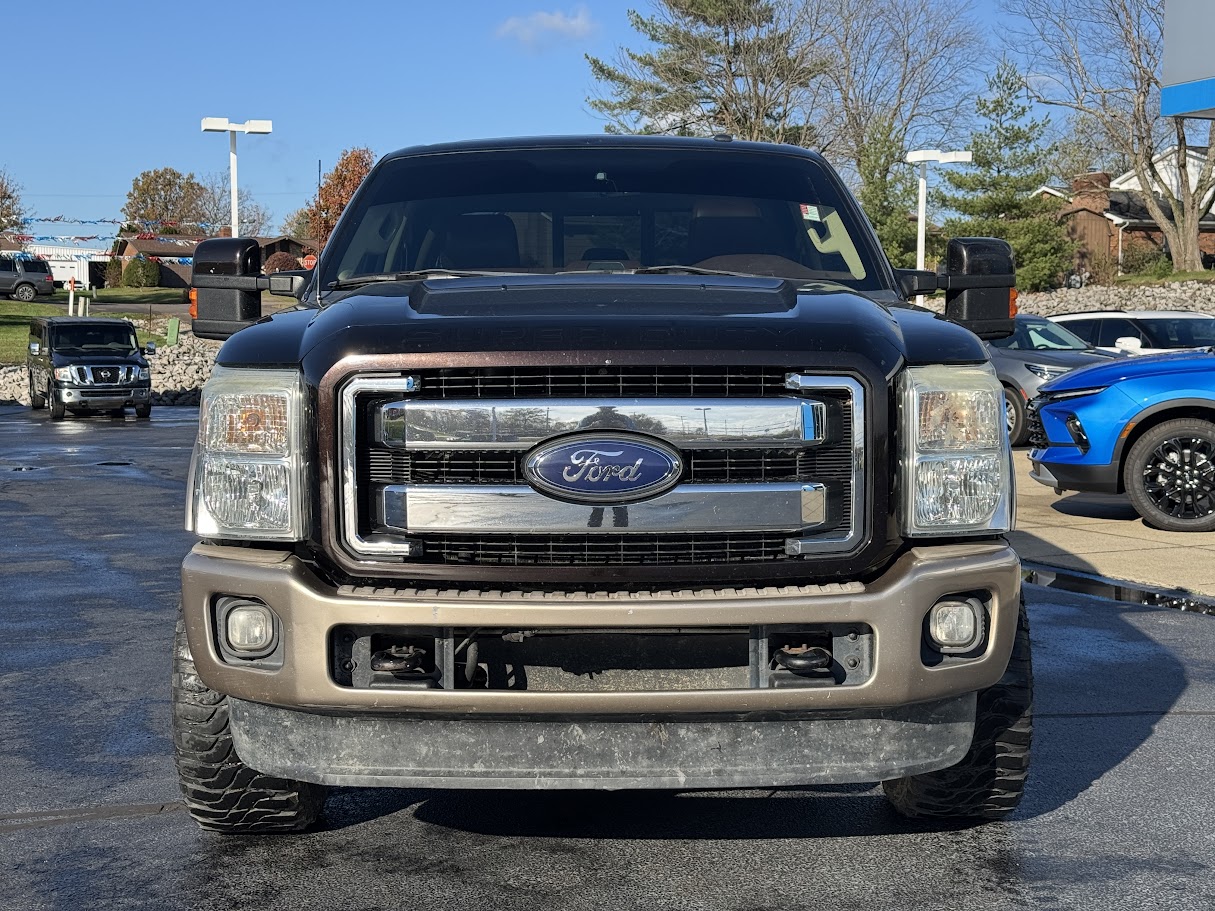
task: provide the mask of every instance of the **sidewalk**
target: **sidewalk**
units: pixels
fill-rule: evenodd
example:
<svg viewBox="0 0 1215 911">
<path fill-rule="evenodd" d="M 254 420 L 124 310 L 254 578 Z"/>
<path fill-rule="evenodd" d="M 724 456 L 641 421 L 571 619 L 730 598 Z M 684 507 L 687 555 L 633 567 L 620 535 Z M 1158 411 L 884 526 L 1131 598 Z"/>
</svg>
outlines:
<svg viewBox="0 0 1215 911">
<path fill-rule="evenodd" d="M 1060 496 L 1029 478 L 1028 451 L 1020 450 L 1013 453 L 1017 467 L 1018 507 L 1017 530 L 1009 536 L 1021 559 L 1130 582 L 1215 596 L 1215 533 L 1181 533 L 1161 531 L 1147 526 L 1123 496 L 1065 492 Z"/>
</svg>

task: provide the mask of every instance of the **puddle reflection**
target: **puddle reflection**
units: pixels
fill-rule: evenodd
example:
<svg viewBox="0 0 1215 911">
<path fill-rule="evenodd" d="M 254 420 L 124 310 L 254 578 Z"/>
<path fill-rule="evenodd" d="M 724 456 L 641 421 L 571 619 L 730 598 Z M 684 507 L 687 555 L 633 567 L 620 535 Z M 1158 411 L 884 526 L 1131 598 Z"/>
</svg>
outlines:
<svg viewBox="0 0 1215 911">
<path fill-rule="evenodd" d="M 1215 600 L 1202 597 L 1189 592 L 1163 591 L 1142 588 L 1132 584 L 1114 581 L 1039 564 L 1023 562 L 1022 577 L 1024 582 L 1064 591 L 1131 603 L 1200 613 L 1215 616 Z"/>
</svg>

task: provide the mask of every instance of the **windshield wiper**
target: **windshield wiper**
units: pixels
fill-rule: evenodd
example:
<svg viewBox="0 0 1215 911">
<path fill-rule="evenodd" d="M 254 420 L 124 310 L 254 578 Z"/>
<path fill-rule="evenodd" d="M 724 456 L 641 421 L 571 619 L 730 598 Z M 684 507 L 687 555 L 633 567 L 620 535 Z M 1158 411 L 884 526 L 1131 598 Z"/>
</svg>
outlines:
<svg viewBox="0 0 1215 911">
<path fill-rule="evenodd" d="M 633 274 L 677 274 L 708 275 L 738 277 L 755 277 L 748 273 L 712 269 L 689 265 L 677 265 L 660 265 L 640 268 L 633 270 Z"/>
<path fill-rule="evenodd" d="M 432 278 L 449 278 L 480 277 L 525 274 L 498 271 L 480 270 L 463 270 L 439 268 L 431 268 L 393 273 L 370 274 L 357 276 L 332 282 L 327 286 L 327 290 L 338 290 L 357 287 L 367 284 L 388 282 L 422 280 Z"/>
</svg>

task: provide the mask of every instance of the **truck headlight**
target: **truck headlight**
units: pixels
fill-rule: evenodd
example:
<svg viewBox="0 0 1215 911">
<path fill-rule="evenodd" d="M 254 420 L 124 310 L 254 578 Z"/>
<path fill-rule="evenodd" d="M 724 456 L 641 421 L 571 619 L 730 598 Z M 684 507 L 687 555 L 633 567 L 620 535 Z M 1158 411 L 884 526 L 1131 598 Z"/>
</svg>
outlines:
<svg viewBox="0 0 1215 911">
<path fill-rule="evenodd" d="M 302 380 L 298 371 L 216 368 L 203 388 L 197 441 L 192 466 L 186 528 L 203 537 L 293 541 L 305 538 L 308 530 L 307 462 L 304 429 L 308 425 Z"/>
<path fill-rule="evenodd" d="M 146 367 L 137 367 L 137 379 L 142 381 L 143 380 L 150 380 L 150 368 Z"/>
<path fill-rule="evenodd" d="M 904 533 L 910 537 L 993 533 L 1012 530 L 1014 515 L 1012 463 L 1004 415 L 1003 390 L 991 365 L 908 368 L 901 377 L 901 477 Z"/>
<path fill-rule="evenodd" d="M 69 367 L 58 367 L 53 370 L 54 378 L 59 381 L 72 382 L 76 379 L 73 374 L 73 368 Z"/>
</svg>

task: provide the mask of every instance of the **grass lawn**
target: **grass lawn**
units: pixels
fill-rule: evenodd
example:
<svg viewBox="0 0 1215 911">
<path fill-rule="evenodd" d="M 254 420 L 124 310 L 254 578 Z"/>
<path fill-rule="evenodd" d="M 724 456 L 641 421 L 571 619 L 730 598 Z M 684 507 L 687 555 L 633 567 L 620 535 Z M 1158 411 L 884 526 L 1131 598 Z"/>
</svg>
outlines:
<svg viewBox="0 0 1215 911">
<path fill-rule="evenodd" d="M 1215 271 L 1208 270 L 1193 272 L 1176 272 L 1164 278 L 1158 278 L 1148 275 L 1126 275 L 1118 276 L 1115 280 L 1116 285 L 1140 286 L 1151 285 L 1162 285 L 1186 281 L 1215 282 Z"/>
<path fill-rule="evenodd" d="M 118 305 L 130 306 L 133 310 L 153 304 L 185 304 L 184 289 L 158 288 L 108 288 L 91 291 L 77 291 L 77 297 L 88 297 L 98 304 L 109 306 Z M 59 303 L 66 303 L 68 299 L 68 291 L 58 289 L 50 299 Z"/>
<path fill-rule="evenodd" d="M 46 316 L 67 315 L 62 307 L 37 303 L 24 303 L 12 300 L 0 300 L 0 366 L 25 363 L 29 336 L 29 321 L 32 316 Z M 104 316 L 130 319 L 139 327 L 146 325 L 147 311 L 143 313 L 135 312 L 112 313 L 108 312 Z M 148 333 L 141 328 L 137 335 L 142 344 L 152 340 L 159 346 L 165 343 L 164 334 Z"/>
</svg>

